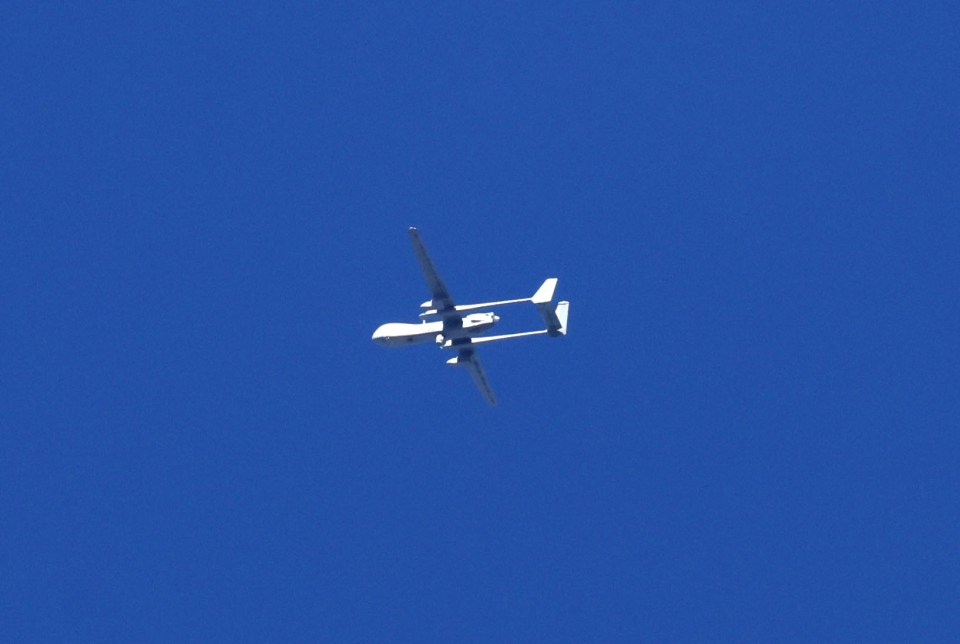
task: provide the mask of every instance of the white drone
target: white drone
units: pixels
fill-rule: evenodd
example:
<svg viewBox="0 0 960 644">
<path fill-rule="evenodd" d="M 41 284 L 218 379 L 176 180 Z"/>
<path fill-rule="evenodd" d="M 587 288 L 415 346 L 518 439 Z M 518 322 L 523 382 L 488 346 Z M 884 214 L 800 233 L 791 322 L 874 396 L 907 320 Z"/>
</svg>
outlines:
<svg viewBox="0 0 960 644">
<path fill-rule="evenodd" d="M 563 301 L 554 304 L 553 300 L 558 278 L 547 278 L 532 297 L 467 305 L 455 305 L 447 289 L 437 273 L 415 228 L 411 227 L 408 231 L 418 260 L 432 297 L 421 305 L 421 324 L 387 323 L 377 328 L 372 337 L 373 341 L 384 346 L 402 346 L 433 341 L 442 348 L 455 350 L 457 355 L 447 360 L 447 364 L 466 366 L 476 385 L 489 404 L 495 405 L 496 401 L 476 354 L 475 345 L 490 342 L 543 334 L 553 337 L 566 335 L 569 302 Z M 492 312 L 468 313 L 491 307 L 531 301 L 536 307 L 546 323 L 546 329 L 502 335 L 476 337 L 481 333 L 490 329 L 500 318 Z"/>
</svg>

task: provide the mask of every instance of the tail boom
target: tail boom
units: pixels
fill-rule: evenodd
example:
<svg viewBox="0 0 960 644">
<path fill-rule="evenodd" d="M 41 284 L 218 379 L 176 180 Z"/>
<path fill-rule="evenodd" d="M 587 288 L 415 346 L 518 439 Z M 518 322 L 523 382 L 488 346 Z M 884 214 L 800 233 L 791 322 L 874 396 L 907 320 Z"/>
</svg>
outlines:
<svg viewBox="0 0 960 644">
<path fill-rule="evenodd" d="M 559 278 L 547 278 L 532 297 L 480 303 L 476 304 L 457 305 L 452 308 L 458 313 L 466 313 L 472 311 L 481 310 L 496 306 L 508 305 L 518 303 L 531 302 L 537 305 L 551 303 Z M 439 308 L 435 306 L 431 299 L 421 304 L 421 309 L 425 309 L 418 316 L 423 319 L 429 319 L 441 315 Z"/>
</svg>

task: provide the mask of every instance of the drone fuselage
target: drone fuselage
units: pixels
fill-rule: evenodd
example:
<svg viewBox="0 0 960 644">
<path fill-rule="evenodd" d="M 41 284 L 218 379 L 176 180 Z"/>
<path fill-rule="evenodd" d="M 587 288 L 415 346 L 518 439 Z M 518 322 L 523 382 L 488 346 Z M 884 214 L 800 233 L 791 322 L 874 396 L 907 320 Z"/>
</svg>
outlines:
<svg viewBox="0 0 960 644">
<path fill-rule="evenodd" d="M 492 313 L 478 313 L 462 317 L 462 324 L 455 326 L 448 324 L 446 329 L 443 321 L 425 322 L 419 324 L 405 323 L 390 323 L 384 324 L 377 328 L 372 337 L 373 341 L 383 346 L 404 346 L 431 341 L 441 344 L 445 341 L 480 333 L 493 327 L 499 317 Z"/>
</svg>

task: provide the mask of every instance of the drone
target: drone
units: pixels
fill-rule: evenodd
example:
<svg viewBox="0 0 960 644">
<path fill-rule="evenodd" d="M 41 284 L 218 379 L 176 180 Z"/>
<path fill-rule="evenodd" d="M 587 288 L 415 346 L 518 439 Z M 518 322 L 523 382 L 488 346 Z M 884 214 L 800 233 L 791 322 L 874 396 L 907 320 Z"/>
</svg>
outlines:
<svg viewBox="0 0 960 644">
<path fill-rule="evenodd" d="M 558 278 L 547 278 L 532 297 L 464 305 L 456 305 L 434 266 L 415 227 L 411 227 L 408 231 L 416 256 L 432 297 L 421 305 L 420 323 L 387 323 L 378 327 L 371 337 L 373 341 L 381 346 L 395 347 L 434 342 L 443 349 L 457 353 L 445 362 L 450 365 L 465 367 L 482 395 L 490 405 L 496 405 L 496 399 L 477 356 L 476 347 L 481 344 L 537 335 L 558 337 L 566 335 L 569 301 L 553 302 Z M 501 317 L 483 309 L 527 302 L 534 304 L 546 324 L 544 329 L 501 335 L 480 335 L 492 328 Z"/>
</svg>

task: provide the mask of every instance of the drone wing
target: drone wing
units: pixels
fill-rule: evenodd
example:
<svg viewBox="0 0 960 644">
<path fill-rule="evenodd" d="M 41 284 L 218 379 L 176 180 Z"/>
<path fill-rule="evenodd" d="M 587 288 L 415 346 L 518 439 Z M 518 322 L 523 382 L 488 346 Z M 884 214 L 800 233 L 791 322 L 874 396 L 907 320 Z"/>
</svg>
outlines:
<svg viewBox="0 0 960 644">
<path fill-rule="evenodd" d="M 496 400 L 482 367 L 475 353 L 472 349 L 461 349 L 457 356 L 447 361 L 448 364 L 463 366 L 467 368 L 475 384 L 488 403 L 492 406 L 496 406 Z"/>
<path fill-rule="evenodd" d="M 415 227 L 411 227 L 408 231 L 416 256 L 432 297 L 432 308 L 436 309 L 437 313 L 446 318 L 448 313 L 454 313 L 458 319 L 460 314 L 456 314 L 454 302 L 447 289 L 436 270 L 423 244 Z"/>
<path fill-rule="evenodd" d="M 435 314 L 443 318 L 443 327 L 445 331 L 462 327 L 462 313 L 457 311 L 455 304 L 450 294 L 435 268 L 415 227 L 411 227 L 408 231 L 418 262 L 432 296 L 430 307 L 435 310 Z M 478 389 L 490 405 L 496 405 L 496 400 L 482 367 L 472 348 L 462 348 L 457 356 L 448 360 L 448 364 L 459 365 L 466 367 Z"/>
</svg>

